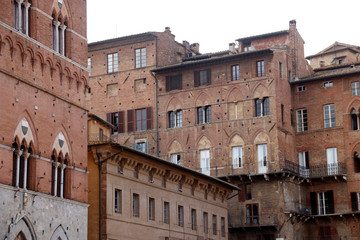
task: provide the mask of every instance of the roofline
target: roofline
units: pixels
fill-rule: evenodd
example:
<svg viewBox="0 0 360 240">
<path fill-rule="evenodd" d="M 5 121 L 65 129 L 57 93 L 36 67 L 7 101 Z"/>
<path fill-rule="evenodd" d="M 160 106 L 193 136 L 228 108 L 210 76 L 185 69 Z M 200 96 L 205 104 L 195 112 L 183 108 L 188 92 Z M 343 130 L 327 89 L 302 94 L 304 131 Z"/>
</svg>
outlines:
<svg viewBox="0 0 360 240">
<path fill-rule="evenodd" d="M 338 77 L 347 76 L 351 75 L 360 74 L 360 69 L 357 70 L 357 71 L 342 73 L 334 74 L 326 76 L 317 76 L 304 78 L 298 81 L 293 81 L 289 83 L 293 85 L 305 83 L 318 81 L 330 79 Z"/>
<path fill-rule="evenodd" d="M 111 124 L 98 116 L 92 113 L 88 113 L 88 117 L 92 118 L 94 119 L 88 119 L 88 121 L 91 120 L 95 119 L 96 120 L 97 120 L 106 125 L 110 127 L 110 128 L 114 128 L 114 125 Z"/>
<path fill-rule="evenodd" d="M 264 34 L 256 35 L 248 37 L 247 37 L 236 39 L 236 41 L 242 42 L 246 42 L 254 40 L 262 39 L 263 38 L 267 38 L 271 37 L 285 34 L 289 34 L 289 30 L 280 30 L 282 31 L 273 32 Z"/>
<path fill-rule="evenodd" d="M 323 52 L 311 55 L 306 57 L 306 59 L 310 60 L 312 58 L 325 55 L 341 51 L 346 50 L 348 50 L 352 51 L 356 53 L 360 53 L 360 51 L 357 51 L 350 47 L 345 47 L 347 48 L 343 48 L 334 50 L 327 52 Z"/>
<path fill-rule="evenodd" d="M 206 59 L 202 59 L 197 61 L 189 61 L 183 62 L 179 64 L 171 65 L 163 67 L 158 68 L 151 70 L 151 72 L 158 73 L 164 72 L 172 70 L 177 70 L 196 66 L 200 65 L 209 64 L 225 61 L 231 60 L 244 57 L 260 54 L 270 53 L 271 55 L 274 51 L 272 49 L 268 48 L 267 49 L 263 49 L 255 51 L 251 51 L 232 55 L 227 55 L 223 57 L 218 57 L 214 58 L 208 57 Z"/>
<path fill-rule="evenodd" d="M 235 186 L 220 179 L 203 174 L 188 168 L 179 165 L 159 158 L 154 156 L 134 149 L 120 144 L 118 143 L 109 142 L 107 143 L 102 143 L 88 144 L 88 146 L 110 145 L 114 147 L 116 147 L 121 148 L 125 150 L 142 156 L 150 159 L 155 160 L 160 163 L 163 164 L 176 168 L 194 175 L 210 180 L 227 187 L 233 190 L 239 190 L 239 188 Z"/>
<path fill-rule="evenodd" d="M 131 39 L 143 37 L 158 37 L 153 33 L 155 32 L 147 32 L 143 33 L 131 35 L 115 38 L 103 40 L 95 42 L 90 43 L 89 42 L 88 47 L 105 44 L 115 42 Z"/>
</svg>

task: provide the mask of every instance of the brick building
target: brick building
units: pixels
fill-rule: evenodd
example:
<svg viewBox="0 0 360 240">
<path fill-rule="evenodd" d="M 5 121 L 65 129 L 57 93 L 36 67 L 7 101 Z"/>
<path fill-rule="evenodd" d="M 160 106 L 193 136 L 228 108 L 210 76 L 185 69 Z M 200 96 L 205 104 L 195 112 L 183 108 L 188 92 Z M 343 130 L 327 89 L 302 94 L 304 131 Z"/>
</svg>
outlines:
<svg viewBox="0 0 360 240">
<path fill-rule="evenodd" d="M 284 168 L 296 177 L 301 190 L 301 197 L 289 214 L 289 219 L 302 230 L 305 239 L 345 239 L 360 239 L 360 228 L 359 224 L 360 216 L 360 174 L 360 161 L 358 156 L 360 136 L 359 131 L 359 88 L 360 66 L 358 62 L 340 64 L 328 61 L 329 65 L 314 69 L 315 73 L 292 83 L 292 100 L 297 123 L 296 128 L 296 138 L 295 151 L 298 155 L 299 160 L 298 164 L 287 163 Z M 344 59 L 351 59 L 353 52 L 349 50 L 349 55 L 342 55 Z M 332 53 L 318 60 L 326 62 Z"/>
<path fill-rule="evenodd" d="M 210 177 L 197 172 L 116 143 L 111 142 L 109 124 L 92 113 L 89 117 L 89 146 L 88 150 L 89 168 L 89 220 L 88 225 L 89 239 L 169 239 L 173 240 L 188 239 L 228 239 L 227 221 L 227 199 L 236 187 L 216 178 Z"/>
<path fill-rule="evenodd" d="M 0 95 L 1 126 L 0 133 L 0 193 L 2 205 L 0 209 L 0 239 L 87 239 L 87 233 L 87 141 L 87 112 L 84 107 L 85 103 L 85 92 L 88 76 L 86 65 L 87 44 L 86 33 L 86 1 L 55 0 L 51 1 L 35 0 L 7 0 L 1 2 L 0 17 Z"/>
<path fill-rule="evenodd" d="M 181 62 L 182 58 L 188 56 L 197 55 L 199 51 L 199 45 L 195 43 L 190 45 L 185 41 L 181 44 L 175 41 L 175 37 L 167 26 L 164 32 L 150 32 L 112 39 L 89 44 L 88 65 L 91 73 L 90 82 L 90 90 L 87 96 L 87 106 L 90 111 L 103 118 L 114 125 L 112 137 L 119 143 L 136 148 L 139 150 L 156 155 L 156 142 L 157 137 L 156 132 L 156 88 L 154 78 L 151 74 L 151 70 L 157 67 Z"/>
</svg>

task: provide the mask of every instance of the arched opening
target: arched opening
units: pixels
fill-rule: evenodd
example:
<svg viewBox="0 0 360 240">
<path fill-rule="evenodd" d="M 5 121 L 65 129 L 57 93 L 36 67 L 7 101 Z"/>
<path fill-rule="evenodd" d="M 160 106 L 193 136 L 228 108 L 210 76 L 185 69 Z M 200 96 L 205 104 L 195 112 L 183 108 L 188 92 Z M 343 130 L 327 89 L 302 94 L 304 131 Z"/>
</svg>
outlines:
<svg viewBox="0 0 360 240">
<path fill-rule="evenodd" d="M 17 159 L 18 145 L 15 137 L 13 144 L 12 143 L 13 155 L 13 162 L 12 179 L 12 185 L 15 186 L 16 186 L 16 180 L 17 176 L 16 171 L 18 163 L 17 164 Z"/>
<path fill-rule="evenodd" d="M 360 157 L 358 152 L 355 152 L 354 155 L 354 172 L 356 173 L 360 173 Z"/>
<path fill-rule="evenodd" d="M 351 118 L 352 130 L 358 130 L 359 128 L 359 120 L 355 109 L 352 109 L 351 114 Z"/>
</svg>

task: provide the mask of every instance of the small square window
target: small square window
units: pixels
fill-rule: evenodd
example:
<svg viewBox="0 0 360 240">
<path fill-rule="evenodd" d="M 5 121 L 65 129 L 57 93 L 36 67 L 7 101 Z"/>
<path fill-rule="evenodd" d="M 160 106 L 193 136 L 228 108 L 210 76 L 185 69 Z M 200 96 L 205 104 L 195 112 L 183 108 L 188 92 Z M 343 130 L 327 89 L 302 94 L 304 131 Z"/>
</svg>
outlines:
<svg viewBox="0 0 360 240">
<path fill-rule="evenodd" d="M 306 87 L 304 86 L 298 86 L 297 88 L 297 92 L 302 92 L 306 91 Z"/>
<path fill-rule="evenodd" d="M 324 82 L 323 85 L 324 88 L 331 87 L 333 87 L 333 82 L 331 81 L 326 81 L 328 82 Z"/>
</svg>

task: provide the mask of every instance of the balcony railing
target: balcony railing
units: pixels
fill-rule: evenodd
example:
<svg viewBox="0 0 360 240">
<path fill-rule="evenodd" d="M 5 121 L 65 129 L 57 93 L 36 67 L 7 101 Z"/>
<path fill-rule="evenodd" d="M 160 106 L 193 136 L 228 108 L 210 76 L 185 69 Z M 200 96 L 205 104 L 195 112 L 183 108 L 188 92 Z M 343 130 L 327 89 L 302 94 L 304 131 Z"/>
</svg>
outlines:
<svg viewBox="0 0 360 240">
<path fill-rule="evenodd" d="M 112 142 L 112 139 L 110 137 L 103 134 L 102 135 L 98 134 L 91 134 L 87 137 L 89 138 L 88 141 L 90 143 L 97 143 L 108 142 Z"/>
<path fill-rule="evenodd" d="M 347 171 L 346 170 L 346 164 L 341 162 L 337 163 L 319 165 L 311 166 L 308 168 L 306 168 L 288 160 L 284 159 L 280 161 L 280 166 L 282 171 L 291 173 L 297 176 L 298 176 L 306 178 L 315 178 L 326 177 L 331 176 L 346 175 Z"/>
</svg>

